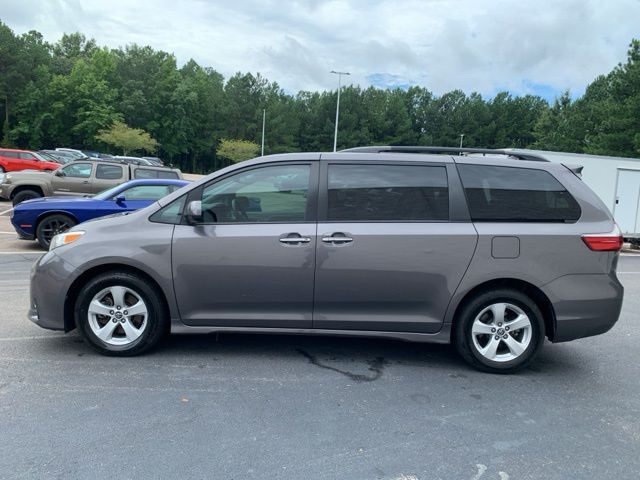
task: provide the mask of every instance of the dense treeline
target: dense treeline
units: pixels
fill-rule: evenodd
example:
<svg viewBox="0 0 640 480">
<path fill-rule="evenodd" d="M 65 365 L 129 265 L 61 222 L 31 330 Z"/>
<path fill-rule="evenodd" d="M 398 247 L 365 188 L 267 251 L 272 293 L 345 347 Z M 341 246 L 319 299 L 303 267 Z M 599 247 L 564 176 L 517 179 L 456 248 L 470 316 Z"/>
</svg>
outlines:
<svg viewBox="0 0 640 480">
<path fill-rule="evenodd" d="M 172 54 L 132 44 L 121 50 L 102 47 L 78 33 L 64 35 L 56 44 L 48 44 L 37 31 L 17 35 L 0 21 L 0 111 L 4 120 L 1 131 L 2 144 L 34 149 L 58 146 L 110 150 L 96 139 L 97 132 L 117 121 L 148 131 L 159 143 L 158 155 L 188 170 L 208 171 L 221 166 L 214 153 L 222 138 L 261 142 L 262 108 L 267 110 L 266 153 L 327 150 L 332 149 L 336 92 L 300 92 L 294 97 L 259 75 L 239 73 L 225 80 L 221 74 L 192 60 L 179 68 Z M 567 92 L 550 105 L 538 96 L 515 97 L 504 91 L 490 99 L 456 90 L 438 97 L 424 87 L 390 90 L 349 86 L 342 91 L 339 148 L 376 144 L 458 145 L 461 132 L 466 146 L 491 147 L 523 147 L 637 157 L 640 147 L 640 41 L 632 41 L 627 62 L 591 83 L 582 97 L 573 101 Z"/>
</svg>

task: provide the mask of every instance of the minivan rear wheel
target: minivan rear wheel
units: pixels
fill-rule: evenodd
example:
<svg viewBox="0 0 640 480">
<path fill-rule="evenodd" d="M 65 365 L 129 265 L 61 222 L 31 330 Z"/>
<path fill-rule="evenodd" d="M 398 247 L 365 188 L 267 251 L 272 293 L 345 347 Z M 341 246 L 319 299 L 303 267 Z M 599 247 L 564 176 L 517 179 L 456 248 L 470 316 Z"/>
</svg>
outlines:
<svg viewBox="0 0 640 480">
<path fill-rule="evenodd" d="M 143 353 L 156 345 L 168 329 L 168 318 L 162 298 L 144 279 L 135 274 L 127 272 L 106 272 L 89 281 L 79 294 L 75 306 L 75 321 L 80 333 L 89 344 L 100 353 L 111 356 L 131 356 Z"/>
<path fill-rule="evenodd" d="M 527 365 L 539 350 L 544 340 L 544 322 L 542 314 L 535 302 L 522 292 L 509 289 L 502 289 L 480 293 L 466 303 L 457 317 L 455 327 L 455 345 L 459 353 L 469 364 L 483 371 L 494 373 L 512 373 Z"/>
</svg>

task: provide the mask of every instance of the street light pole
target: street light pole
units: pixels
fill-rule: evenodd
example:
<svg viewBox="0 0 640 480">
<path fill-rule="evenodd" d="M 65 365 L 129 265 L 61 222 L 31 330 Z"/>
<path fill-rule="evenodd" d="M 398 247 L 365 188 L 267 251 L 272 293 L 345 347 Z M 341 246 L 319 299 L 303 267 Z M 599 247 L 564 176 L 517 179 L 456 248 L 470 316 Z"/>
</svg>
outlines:
<svg viewBox="0 0 640 480">
<path fill-rule="evenodd" d="M 266 109 L 263 109 L 263 113 L 262 132 L 261 153 L 261 156 L 264 156 L 265 135 L 266 112 Z"/>
<path fill-rule="evenodd" d="M 341 88 L 341 79 L 342 75 L 350 75 L 350 73 L 348 72 L 331 71 L 330 73 L 338 75 L 338 88 L 337 97 L 336 116 L 335 123 L 334 142 L 333 151 L 336 152 L 337 148 L 338 125 L 339 117 L 340 98 Z"/>
<path fill-rule="evenodd" d="M 460 148 L 462 148 L 463 143 L 463 139 L 465 135 L 466 134 L 462 134 L 458 135 L 460 136 Z"/>
</svg>

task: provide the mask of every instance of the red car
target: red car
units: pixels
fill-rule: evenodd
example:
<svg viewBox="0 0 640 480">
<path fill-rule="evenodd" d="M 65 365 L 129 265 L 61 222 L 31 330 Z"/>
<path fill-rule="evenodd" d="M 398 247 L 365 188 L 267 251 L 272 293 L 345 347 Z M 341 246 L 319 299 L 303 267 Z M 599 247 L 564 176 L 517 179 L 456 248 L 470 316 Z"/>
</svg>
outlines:
<svg viewBox="0 0 640 480">
<path fill-rule="evenodd" d="M 0 148 L 0 173 L 29 169 L 51 171 L 55 170 L 61 165 L 47 160 L 38 154 L 30 151 Z"/>
</svg>

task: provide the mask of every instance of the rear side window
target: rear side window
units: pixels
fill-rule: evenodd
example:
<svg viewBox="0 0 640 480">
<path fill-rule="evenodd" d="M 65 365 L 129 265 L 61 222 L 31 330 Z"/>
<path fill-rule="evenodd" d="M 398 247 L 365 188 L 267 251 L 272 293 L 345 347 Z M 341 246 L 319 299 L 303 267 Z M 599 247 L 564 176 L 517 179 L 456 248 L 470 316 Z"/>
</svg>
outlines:
<svg viewBox="0 0 640 480">
<path fill-rule="evenodd" d="M 578 220 L 581 213 L 579 205 L 567 190 L 549 173 L 543 170 L 482 165 L 458 164 L 458 170 L 465 190 L 472 221 L 533 222 L 572 222 Z"/>
<path fill-rule="evenodd" d="M 18 152 L 2 151 L 1 153 L 0 151 L 0 155 L 9 158 L 19 158 L 19 156 Z"/>
<path fill-rule="evenodd" d="M 121 166 L 107 165 L 97 165 L 96 174 L 96 179 L 102 179 L 115 180 L 123 178 L 123 169 Z"/>
<path fill-rule="evenodd" d="M 36 160 L 36 158 L 33 154 L 27 153 L 19 153 L 20 158 L 26 160 Z"/>
<path fill-rule="evenodd" d="M 139 179 L 179 179 L 177 172 L 170 170 L 155 170 L 140 168 L 134 169 L 134 178 Z"/>
<path fill-rule="evenodd" d="M 432 166 L 377 165 L 329 165 L 328 182 L 328 202 L 327 221 L 447 221 L 449 217 L 449 205 L 447 175 L 444 167 Z"/>
</svg>

